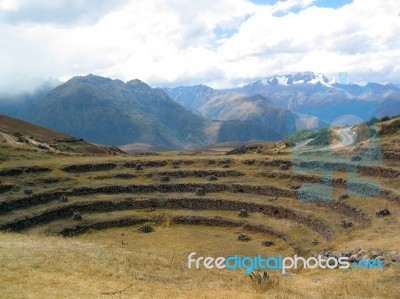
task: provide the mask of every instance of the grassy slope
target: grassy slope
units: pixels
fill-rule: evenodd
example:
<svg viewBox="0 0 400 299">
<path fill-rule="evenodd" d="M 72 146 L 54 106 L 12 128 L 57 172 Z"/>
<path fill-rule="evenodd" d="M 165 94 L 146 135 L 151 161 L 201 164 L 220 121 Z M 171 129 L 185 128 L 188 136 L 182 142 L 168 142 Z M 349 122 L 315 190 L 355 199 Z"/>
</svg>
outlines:
<svg viewBox="0 0 400 299">
<path fill-rule="evenodd" d="M 2 131 L 7 132 L 13 134 L 18 132 L 23 135 L 30 136 L 49 142 L 53 141 L 55 139 L 59 139 L 70 138 L 71 136 L 41 127 L 24 121 L 14 118 L 3 115 L 0 115 L 0 127 Z"/>
<path fill-rule="evenodd" d="M 80 139 L 75 138 L 69 135 L 58 132 L 24 121 L 3 115 L 0 115 L 0 142 L 2 139 L 2 143 L 8 142 L 17 147 L 23 146 L 26 144 L 30 144 L 29 148 L 37 148 L 36 144 L 46 144 L 51 150 L 85 154 L 109 154 L 117 150 L 104 146 L 99 146 L 88 143 Z"/>
</svg>

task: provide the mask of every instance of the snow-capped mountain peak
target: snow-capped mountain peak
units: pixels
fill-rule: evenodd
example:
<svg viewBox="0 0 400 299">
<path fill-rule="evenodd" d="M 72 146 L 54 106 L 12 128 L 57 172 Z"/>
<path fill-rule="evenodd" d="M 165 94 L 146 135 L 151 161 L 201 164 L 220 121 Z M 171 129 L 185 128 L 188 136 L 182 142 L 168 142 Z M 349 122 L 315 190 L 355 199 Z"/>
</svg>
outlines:
<svg viewBox="0 0 400 299">
<path fill-rule="evenodd" d="M 278 85 L 285 86 L 296 84 L 317 84 L 319 83 L 323 85 L 331 87 L 336 81 L 327 77 L 321 73 L 307 72 L 301 72 L 297 73 L 283 75 L 279 75 L 266 78 L 260 81 L 262 85 L 269 85 L 274 86 Z"/>
<path fill-rule="evenodd" d="M 315 78 L 311 80 L 308 82 L 306 83 L 313 84 L 322 83 L 320 84 L 325 85 L 331 87 L 332 85 L 333 84 L 337 82 L 333 79 L 331 79 L 320 73 L 315 73 Z"/>
</svg>

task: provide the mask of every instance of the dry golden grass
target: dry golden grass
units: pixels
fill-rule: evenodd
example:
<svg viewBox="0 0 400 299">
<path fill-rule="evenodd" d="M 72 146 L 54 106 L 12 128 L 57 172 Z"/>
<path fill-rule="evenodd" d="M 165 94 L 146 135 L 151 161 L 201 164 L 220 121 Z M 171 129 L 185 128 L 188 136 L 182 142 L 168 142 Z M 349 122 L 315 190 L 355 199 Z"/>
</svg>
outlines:
<svg viewBox="0 0 400 299">
<path fill-rule="evenodd" d="M 187 254 L 195 250 L 198 255 L 215 256 L 226 256 L 231 254 L 254 255 L 261 253 L 254 241 L 237 243 L 234 238 L 237 229 L 223 229 L 195 226 L 157 227 L 155 233 L 149 234 L 140 233 L 133 228 L 115 228 L 102 231 L 92 231 L 75 238 L 62 238 L 31 234 L 27 235 L 1 233 L 0 262 L 2 269 L 0 273 L 1 298 L 105 298 L 114 297 L 102 293 L 119 291 L 131 286 L 115 297 L 123 298 L 313 298 L 396 298 L 400 291 L 399 268 L 393 267 L 380 271 L 362 270 L 307 270 L 293 271 L 291 276 L 285 277 L 276 271 L 270 271 L 272 283 L 262 286 L 252 283 L 243 270 L 203 270 L 187 269 Z M 276 249 L 264 249 L 263 254 L 277 254 Z M 313 279 L 321 279 L 314 283 Z M 120 244 L 122 239 L 125 245 Z"/>
</svg>

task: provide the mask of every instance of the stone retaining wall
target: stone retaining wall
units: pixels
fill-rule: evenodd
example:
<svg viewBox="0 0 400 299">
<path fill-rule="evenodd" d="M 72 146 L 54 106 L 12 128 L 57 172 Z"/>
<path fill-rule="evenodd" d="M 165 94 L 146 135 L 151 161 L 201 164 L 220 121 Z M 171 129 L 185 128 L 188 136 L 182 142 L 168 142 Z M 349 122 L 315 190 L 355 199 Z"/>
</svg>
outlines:
<svg viewBox="0 0 400 299">
<path fill-rule="evenodd" d="M 191 224 L 215 226 L 226 227 L 241 227 L 246 230 L 265 234 L 287 241 L 288 239 L 286 235 L 267 226 L 250 224 L 243 221 L 237 221 L 215 217 L 191 216 L 175 216 L 171 220 L 177 224 Z M 104 229 L 108 228 L 129 226 L 145 222 L 157 222 L 163 219 L 161 217 L 126 217 L 118 219 L 82 224 L 68 228 L 64 228 L 58 232 L 58 234 L 67 237 L 69 237 L 83 233 L 90 229 Z"/>
<path fill-rule="evenodd" d="M 130 209 L 158 208 L 177 209 L 204 210 L 238 211 L 245 208 L 248 212 L 261 213 L 275 218 L 291 220 L 304 225 L 321 234 L 329 240 L 333 238 L 333 233 L 326 225 L 311 216 L 307 216 L 298 211 L 287 208 L 268 205 L 228 200 L 203 198 L 204 199 L 192 198 L 169 199 L 155 199 L 133 200 L 102 200 L 87 202 L 78 202 L 46 211 L 40 214 L 19 219 L 0 226 L 1 230 L 20 230 L 42 222 L 48 222 L 60 218 L 71 217 L 75 211 L 84 212 L 88 211 L 93 212 L 101 212 Z"/>
<path fill-rule="evenodd" d="M 279 167 L 280 165 L 285 164 L 289 167 L 291 167 L 293 165 L 292 161 L 288 160 L 278 159 L 274 159 L 276 160 L 264 161 L 257 161 L 257 164 L 261 166 L 268 166 Z"/>
<path fill-rule="evenodd" d="M 161 176 L 165 176 L 178 178 L 189 177 L 193 176 L 196 177 L 204 177 L 212 175 L 214 175 L 218 177 L 236 177 L 245 175 L 241 172 L 234 170 L 179 170 L 175 171 L 167 171 L 151 172 L 147 173 L 150 175 L 154 175 L 155 174 Z"/>
<path fill-rule="evenodd" d="M 399 176 L 399 171 L 394 169 L 389 168 L 385 168 L 377 166 L 376 167 L 368 166 L 359 166 L 358 169 L 358 173 L 362 175 L 369 176 L 376 176 L 384 178 L 395 178 Z"/>
<path fill-rule="evenodd" d="M 333 179 L 328 181 L 319 176 L 299 174 L 294 173 L 280 172 L 260 172 L 258 175 L 270 178 L 291 179 L 291 180 L 303 183 L 323 183 L 331 185 L 334 187 L 345 189 L 358 193 L 360 195 L 375 196 L 379 196 L 385 199 L 393 201 L 400 203 L 400 196 L 394 195 L 390 191 L 382 189 L 377 186 L 371 184 L 361 183 L 348 183 L 347 180 L 341 178 Z"/>
<path fill-rule="evenodd" d="M 126 217 L 124 218 L 90 223 L 77 225 L 77 226 L 69 228 L 64 228 L 57 233 L 65 237 L 69 237 L 80 234 L 90 229 L 103 229 L 115 227 L 120 227 L 129 226 L 145 222 L 151 222 L 158 221 L 158 218 L 152 217 Z"/>
<path fill-rule="evenodd" d="M 133 168 L 134 168 L 138 165 L 144 166 L 147 167 L 162 167 L 168 164 L 169 163 L 165 160 L 144 161 L 143 161 L 140 160 L 136 161 L 132 161 L 124 163 L 124 167 Z"/>
<path fill-rule="evenodd" d="M 366 176 L 370 176 L 386 178 L 395 178 L 399 176 L 399 171 L 395 169 L 390 168 L 386 168 L 378 166 L 370 166 L 358 165 L 346 163 L 336 162 L 310 161 L 303 161 L 295 165 L 301 168 L 313 169 L 320 168 L 335 171 L 339 171 L 356 172 L 359 174 Z"/>
<path fill-rule="evenodd" d="M 87 172 L 96 171 L 104 171 L 113 169 L 117 167 L 118 166 L 114 163 L 102 163 L 98 164 L 83 164 L 71 165 L 63 167 L 62 170 L 66 172 L 73 173 Z"/>
<path fill-rule="evenodd" d="M 0 194 L 3 193 L 10 191 L 16 188 L 14 187 L 16 186 L 10 185 L 0 185 Z"/>
<path fill-rule="evenodd" d="M 345 203 L 337 201 L 330 201 L 326 202 L 320 203 L 321 206 L 326 207 L 335 211 L 346 215 L 352 218 L 365 225 L 369 225 L 371 224 L 371 220 L 365 215 L 363 211 L 357 209 Z"/>
<path fill-rule="evenodd" d="M 399 161 L 400 159 L 400 153 L 394 152 L 389 152 L 385 151 L 384 153 L 383 151 L 382 157 L 383 155 L 383 159 L 388 160 Z"/>
<path fill-rule="evenodd" d="M 32 166 L 28 167 L 21 167 L 15 168 L 1 169 L 0 172 L 0 176 L 15 176 L 20 175 L 24 173 L 38 173 L 51 172 L 52 170 L 51 168 L 39 166 Z"/>
<path fill-rule="evenodd" d="M 269 227 L 261 225 L 255 225 L 242 221 L 237 221 L 226 219 L 213 217 L 193 216 L 177 216 L 173 218 L 173 223 L 186 224 L 209 225 L 215 226 L 230 227 L 242 227 L 243 229 L 255 232 L 258 232 L 270 235 L 270 236 L 282 239 L 286 241 L 288 240 L 287 236 L 281 232 L 276 231 Z"/>
<path fill-rule="evenodd" d="M 34 205 L 47 203 L 58 199 L 61 195 L 74 196 L 88 195 L 100 193 L 110 194 L 125 193 L 141 193 L 162 192 L 166 193 L 173 192 L 194 192 L 198 188 L 203 188 L 207 192 L 219 192 L 224 191 L 248 193 L 271 196 L 286 197 L 296 197 L 296 192 L 293 190 L 286 190 L 271 186 L 262 186 L 233 184 L 214 184 L 206 183 L 202 184 L 192 183 L 183 183 L 179 184 L 134 185 L 124 186 L 119 185 L 99 187 L 80 187 L 67 191 L 48 192 L 40 194 L 32 195 L 19 199 L 3 202 L 0 203 L 0 214 L 13 210 L 18 209 Z"/>
</svg>

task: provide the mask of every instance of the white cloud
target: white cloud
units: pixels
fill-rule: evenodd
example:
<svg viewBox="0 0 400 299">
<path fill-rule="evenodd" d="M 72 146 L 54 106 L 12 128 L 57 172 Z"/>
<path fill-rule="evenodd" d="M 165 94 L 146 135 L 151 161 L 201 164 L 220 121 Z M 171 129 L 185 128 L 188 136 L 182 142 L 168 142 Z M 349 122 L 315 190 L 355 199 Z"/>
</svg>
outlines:
<svg viewBox="0 0 400 299">
<path fill-rule="evenodd" d="M 16 0 L 0 0 L 0 13 L 1 11 L 5 12 L 9 11 L 13 11 L 17 10 L 18 6 L 18 1 Z"/>
<path fill-rule="evenodd" d="M 338 9 L 322 8 L 314 6 L 306 8 L 297 14 L 288 14 L 282 17 L 273 17 L 270 13 L 270 7 L 261 9 L 244 24 L 240 28 L 239 32 L 218 49 L 220 56 L 224 58 L 226 63 L 237 76 L 241 73 L 251 78 L 262 76 L 267 73 L 282 73 L 295 71 L 310 70 L 326 73 L 349 72 L 356 81 L 358 76 L 365 78 L 365 74 L 382 70 L 381 82 L 385 82 L 390 79 L 394 79 L 397 74 L 394 66 L 400 64 L 400 48 L 388 42 L 397 40 L 400 24 L 395 1 L 371 1 L 359 0 L 351 4 Z M 241 59 L 240 68 L 234 67 L 236 58 Z"/>
<path fill-rule="evenodd" d="M 98 1 L 75 1 L 76 5 L 68 6 L 69 1 L 60 1 L 58 6 L 49 6 L 49 1 L 38 1 L 40 5 L 34 9 L 29 8 L 32 1 L 0 0 L 0 38 L 3 42 L 0 51 L 0 82 L 14 81 L 26 76 L 53 77 L 65 80 L 72 76 L 91 73 L 126 80 L 137 78 L 154 85 L 210 84 L 216 87 L 227 87 L 257 79 L 271 74 L 310 70 L 331 74 L 347 70 L 352 81 L 365 81 L 371 75 L 371 81 L 386 82 L 390 81 L 399 82 L 397 77 L 400 63 L 400 20 L 397 2 L 393 0 L 356 0 L 351 4 L 337 9 L 316 7 L 313 0 L 294 0 L 280 1 L 273 5 L 256 5 L 248 1 L 212 0 L 199 1 L 169 0 L 130 1 L 114 6 L 108 1 L 102 7 L 97 7 Z M 43 14 L 51 10 L 54 16 L 61 14 L 68 16 L 56 22 L 57 17 L 43 17 Z M 218 36 L 217 28 L 233 31 L 230 35 Z M 298 13 L 290 12 L 294 7 L 301 8 Z M 273 15 L 280 11 L 286 13 L 279 17 Z"/>
<path fill-rule="evenodd" d="M 93 23 L 106 14 L 111 10 L 116 9 L 126 2 L 126 0 L 104 0 L 100 1 L 96 0 L 59 0 L 55 1 L 41 0 L 0 0 L 0 20 L 13 24 L 49 23 L 55 25 L 80 25 Z"/>
</svg>

